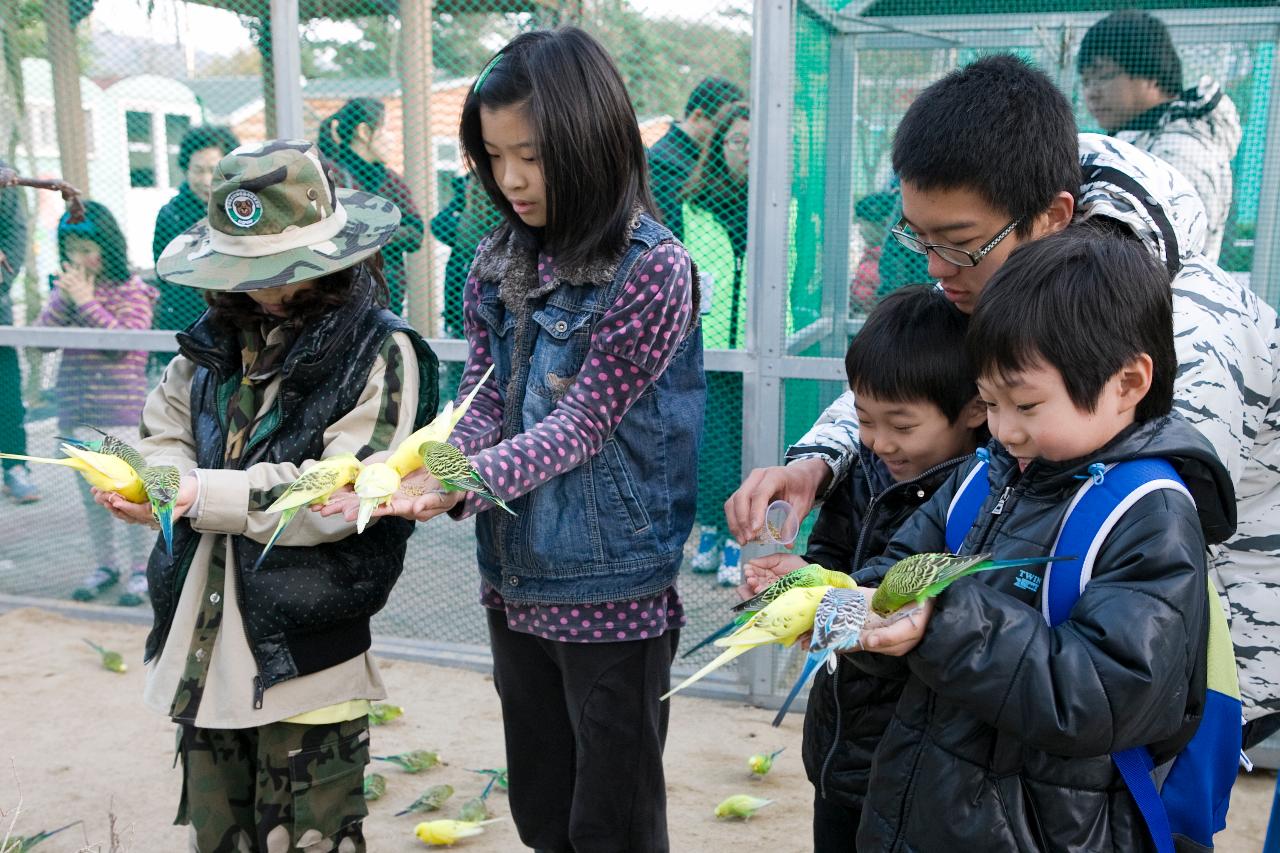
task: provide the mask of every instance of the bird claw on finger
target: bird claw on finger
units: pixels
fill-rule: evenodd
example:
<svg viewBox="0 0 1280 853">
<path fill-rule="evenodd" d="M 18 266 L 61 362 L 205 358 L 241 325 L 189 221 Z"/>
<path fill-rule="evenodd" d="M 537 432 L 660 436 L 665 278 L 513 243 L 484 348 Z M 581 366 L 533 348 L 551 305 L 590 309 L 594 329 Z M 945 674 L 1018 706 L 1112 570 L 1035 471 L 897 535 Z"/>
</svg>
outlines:
<svg viewBox="0 0 1280 853">
<path fill-rule="evenodd" d="M 908 610 L 905 610 L 898 613 L 886 620 L 885 626 L 894 624 L 905 619 L 909 620 L 914 628 L 920 628 L 915 622 L 914 618 L 922 609 L 919 605 Z"/>
</svg>

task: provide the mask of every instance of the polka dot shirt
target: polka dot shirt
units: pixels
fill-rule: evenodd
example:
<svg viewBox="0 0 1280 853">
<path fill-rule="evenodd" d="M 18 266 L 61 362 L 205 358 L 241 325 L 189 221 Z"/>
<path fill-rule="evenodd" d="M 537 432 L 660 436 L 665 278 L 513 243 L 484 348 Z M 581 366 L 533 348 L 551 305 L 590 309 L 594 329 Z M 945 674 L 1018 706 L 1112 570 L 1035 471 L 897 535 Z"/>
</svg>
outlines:
<svg viewBox="0 0 1280 853">
<path fill-rule="evenodd" d="M 618 297 L 597 322 L 581 370 L 550 414 L 532 429 L 500 442 L 505 389 L 490 381 L 481 390 L 451 439 L 468 456 L 499 496 L 510 502 L 550 479 L 574 469 L 597 453 L 644 390 L 662 374 L 688 329 L 692 316 L 692 273 L 689 255 L 676 244 L 657 245 L 639 260 Z M 598 604 L 535 605 L 507 603 L 495 589 L 483 583 L 482 605 L 506 612 L 511 630 L 562 642 L 612 642 L 649 639 L 685 624 L 684 608 L 674 587 L 647 598 Z M 486 332 L 475 307 L 483 289 L 475 275 L 468 279 L 464 304 L 464 325 L 471 349 L 458 396 L 465 396 L 493 362 Z M 491 505 L 470 495 L 454 514 L 458 517 L 489 510 Z M 554 259 L 544 254 L 538 258 L 539 273 L 547 284 L 554 276 Z"/>
<path fill-rule="evenodd" d="M 490 585 L 482 582 L 481 603 L 487 608 L 506 612 L 508 627 L 514 631 L 560 642 L 594 643 L 642 640 L 658 637 L 668 630 L 682 628 L 686 622 L 683 606 L 675 587 L 671 587 L 655 596 L 632 600 L 597 604 L 574 604 L 546 605 L 509 603 Z"/>
</svg>

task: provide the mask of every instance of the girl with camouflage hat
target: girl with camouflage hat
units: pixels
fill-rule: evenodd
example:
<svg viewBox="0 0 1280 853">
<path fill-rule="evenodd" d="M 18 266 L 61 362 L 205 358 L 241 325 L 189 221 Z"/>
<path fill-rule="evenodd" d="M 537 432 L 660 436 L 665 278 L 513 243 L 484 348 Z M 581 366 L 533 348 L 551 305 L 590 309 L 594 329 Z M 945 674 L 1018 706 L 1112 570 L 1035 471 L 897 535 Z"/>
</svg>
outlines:
<svg viewBox="0 0 1280 853">
<path fill-rule="evenodd" d="M 464 295 L 464 327 L 470 350 L 459 395 L 468 394 L 492 366 L 498 381 L 483 384 L 452 439 L 517 516 L 495 511 L 472 494 L 457 504 L 458 493 L 396 499 L 389 512 L 425 520 L 450 509 L 455 517 L 475 515 L 479 562 L 505 733 L 512 813 L 523 843 L 540 850 L 629 850 L 662 853 L 668 849 L 662 756 L 669 707 L 658 700 L 670 683 L 670 666 L 684 617 L 674 584 L 695 511 L 697 454 L 705 396 L 695 276 L 688 253 L 653 216 L 644 149 L 626 88 L 605 49 L 583 31 L 571 28 L 522 34 L 499 52 L 478 77 L 463 107 L 461 134 L 468 160 L 505 222 L 480 244 Z M 409 476 L 430 490 L 434 482 Z"/>
<path fill-rule="evenodd" d="M 150 465 L 173 464 L 184 472 L 175 512 L 173 557 L 161 546 L 152 551 L 148 571 L 155 616 L 146 647 L 146 704 L 176 721 L 184 777 L 178 822 L 191 824 L 192 849 L 200 851 L 363 851 L 361 774 L 368 759 L 367 705 L 386 693 L 371 654 L 369 618 L 383 606 L 402 568 L 411 522 L 389 518 L 356 537 L 353 524 L 308 513 L 295 519 L 259 567 L 255 565 L 278 520 L 264 509 L 314 461 L 348 452 L 362 458 L 398 443 L 436 414 L 436 357 L 420 336 L 389 310 L 377 252 L 396 231 L 400 215 L 391 202 L 365 192 L 334 189 L 311 142 L 279 140 L 239 147 L 217 164 L 207 217 L 167 245 L 156 268 L 168 282 L 207 290 L 210 310 L 178 339 L 180 350 L 144 406 L 141 451 Z M 97 499 L 123 521 L 150 523 L 150 507 L 100 493 Z"/>
</svg>

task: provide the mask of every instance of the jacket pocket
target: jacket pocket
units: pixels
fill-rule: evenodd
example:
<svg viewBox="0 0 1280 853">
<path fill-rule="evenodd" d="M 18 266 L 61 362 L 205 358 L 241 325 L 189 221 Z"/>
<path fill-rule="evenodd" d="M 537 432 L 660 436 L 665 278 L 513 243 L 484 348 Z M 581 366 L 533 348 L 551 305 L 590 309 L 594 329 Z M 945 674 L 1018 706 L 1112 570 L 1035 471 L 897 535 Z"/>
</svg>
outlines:
<svg viewBox="0 0 1280 853">
<path fill-rule="evenodd" d="M 289 756 L 290 791 L 293 804 L 293 842 L 300 847 L 305 847 L 332 837 L 345 827 L 363 820 L 367 815 L 367 805 L 363 795 L 363 772 L 369 761 L 368 730 L 362 724 L 360 730 L 340 737 L 334 742 L 317 747 L 292 751 Z"/>
<path fill-rule="evenodd" d="M 554 402 L 559 400 L 579 376 L 589 345 L 593 314 L 585 310 L 572 310 L 549 304 L 533 313 L 538 339 L 534 348 L 530 370 L 529 389 L 539 396 Z"/>
<path fill-rule="evenodd" d="M 648 512 L 639 497 L 639 493 L 629 468 L 616 442 L 611 438 L 605 442 L 600 455 L 604 462 L 603 468 L 611 485 L 613 494 L 625 510 L 632 527 L 633 532 L 640 533 L 649 529 L 651 522 Z"/>
</svg>

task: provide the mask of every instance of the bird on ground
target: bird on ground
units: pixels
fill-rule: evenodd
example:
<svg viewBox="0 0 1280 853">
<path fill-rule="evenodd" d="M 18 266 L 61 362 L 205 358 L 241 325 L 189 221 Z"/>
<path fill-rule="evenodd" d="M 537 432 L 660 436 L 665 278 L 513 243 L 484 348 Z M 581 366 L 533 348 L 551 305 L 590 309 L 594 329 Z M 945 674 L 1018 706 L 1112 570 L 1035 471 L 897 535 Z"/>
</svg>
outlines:
<svg viewBox="0 0 1280 853">
<path fill-rule="evenodd" d="M 774 802 L 774 801 L 743 794 L 739 794 L 728 797 L 715 807 L 714 813 L 717 818 L 733 818 L 748 820 L 760 809 Z"/>
<path fill-rule="evenodd" d="M 415 750 L 409 752 L 387 756 L 370 756 L 374 760 L 391 763 L 399 767 L 407 773 L 415 774 L 431 768 L 438 764 L 443 764 L 437 752 L 425 750 Z"/>
<path fill-rule="evenodd" d="M 100 656 L 103 668 L 116 673 L 125 673 L 128 668 L 122 656 L 119 652 L 109 650 L 87 639 L 82 640 L 101 655 Z"/>
</svg>

